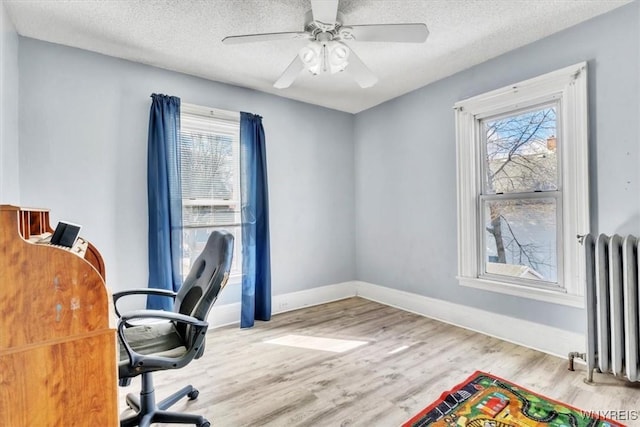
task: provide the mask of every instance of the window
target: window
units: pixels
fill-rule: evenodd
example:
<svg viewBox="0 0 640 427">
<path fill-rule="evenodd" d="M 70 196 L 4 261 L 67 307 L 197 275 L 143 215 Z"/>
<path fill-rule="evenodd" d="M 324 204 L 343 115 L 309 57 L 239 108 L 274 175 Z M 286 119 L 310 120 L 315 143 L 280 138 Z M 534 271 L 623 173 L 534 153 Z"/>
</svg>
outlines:
<svg viewBox="0 0 640 427">
<path fill-rule="evenodd" d="M 233 113 L 182 103 L 181 108 L 180 142 L 183 225 L 183 277 L 188 273 L 192 263 L 202 251 L 209 235 L 214 229 L 225 229 L 235 236 L 234 257 L 230 276 L 241 275 L 241 237 L 239 166 L 239 113 Z"/>
<path fill-rule="evenodd" d="M 586 234 L 589 226 L 588 183 L 586 63 L 582 63 L 456 103 L 458 195 L 458 280 L 463 285 L 574 306 L 583 305 L 584 267 L 577 235 Z"/>
</svg>

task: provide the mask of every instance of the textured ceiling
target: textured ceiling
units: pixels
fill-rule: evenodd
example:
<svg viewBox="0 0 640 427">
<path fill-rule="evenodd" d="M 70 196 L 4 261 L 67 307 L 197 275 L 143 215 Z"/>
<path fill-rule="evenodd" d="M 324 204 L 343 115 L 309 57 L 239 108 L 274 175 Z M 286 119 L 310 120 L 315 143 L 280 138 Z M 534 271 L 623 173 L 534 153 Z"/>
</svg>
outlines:
<svg viewBox="0 0 640 427">
<path fill-rule="evenodd" d="M 310 0 L 3 0 L 10 17 L 20 35 L 84 49 L 227 83 L 250 88 L 343 111 L 356 113 L 528 43 L 630 2 L 625 0 L 341 0 L 339 9 L 344 15 L 345 25 L 424 22 L 431 33 L 424 44 L 411 44 L 352 41 L 348 43 L 380 80 L 373 88 L 361 89 L 347 73 L 312 75 L 304 73 L 288 89 L 274 89 L 273 84 L 307 41 L 303 40 L 284 40 L 224 46 L 220 41 L 227 35 L 303 30 L 305 13 L 311 8 Z"/>
</svg>

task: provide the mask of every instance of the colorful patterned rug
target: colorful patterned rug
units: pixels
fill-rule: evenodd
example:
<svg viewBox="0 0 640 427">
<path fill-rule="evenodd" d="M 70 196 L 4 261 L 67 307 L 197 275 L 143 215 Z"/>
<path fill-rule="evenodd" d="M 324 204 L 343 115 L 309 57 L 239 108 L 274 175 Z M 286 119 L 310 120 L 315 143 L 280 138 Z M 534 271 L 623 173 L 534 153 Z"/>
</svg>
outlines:
<svg viewBox="0 0 640 427">
<path fill-rule="evenodd" d="M 440 398 L 401 426 L 404 427 L 422 427 L 427 426 L 450 427 L 540 427 L 544 426 L 563 427 L 620 427 L 625 425 L 601 417 L 596 413 L 580 410 L 553 400 L 492 375 L 477 371 L 466 380 L 448 392 L 443 393 Z"/>
</svg>

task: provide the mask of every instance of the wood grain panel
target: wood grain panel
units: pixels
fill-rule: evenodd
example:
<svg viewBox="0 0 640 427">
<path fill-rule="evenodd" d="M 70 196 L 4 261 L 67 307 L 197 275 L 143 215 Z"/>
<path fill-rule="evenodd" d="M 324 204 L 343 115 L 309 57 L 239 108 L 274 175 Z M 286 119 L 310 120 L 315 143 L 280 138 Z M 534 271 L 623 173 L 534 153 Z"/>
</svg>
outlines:
<svg viewBox="0 0 640 427">
<path fill-rule="evenodd" d="M 0 426 L 117 426 L 116 352 L 115 331 L 110 328 L 109 301 L 103 277 L 88 261 L 65 249 L 28 242 L 23 237 L 50 230 L 47 210 L 30 210 L 4 205 L 0 207 Z M 100 254 L 93 248 L 99 260 Z"/>
<path fill-rule="evenodd" d="M 0 216 L 0 295 L 0 332 L 0 350 L 88 332 L 108 327 L 108 298 L 103 279 L 93 267 L 83 259 L 63 249 L 30 243 L 22 239 L 18 234 L 18 211 L 3 210 Z"/>
<path fill-rule="evenodd" d="M 115 343 L 111 331 L 105 331 L 82 337 L 76 337 L 72 340 L 18 351 L 0 356 L 0 425 L 7 426 L 87 426 L 96 425 L 113 426 L 117 424 L 117 391 L 114 386 L 117 380 L 115 370 L 96 369 L 96 367 L 112 366 L 115 353 Z"/>
</svg>

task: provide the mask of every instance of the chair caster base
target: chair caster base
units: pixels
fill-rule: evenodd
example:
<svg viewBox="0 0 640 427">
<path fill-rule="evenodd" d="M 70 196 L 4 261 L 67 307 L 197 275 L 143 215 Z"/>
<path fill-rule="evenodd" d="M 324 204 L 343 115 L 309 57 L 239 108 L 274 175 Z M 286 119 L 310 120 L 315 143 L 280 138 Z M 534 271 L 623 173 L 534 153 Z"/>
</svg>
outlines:
<svg viewBox="0 0 640 427">
<path fill-rule="evenodd" d="M 199 391 L 197 389 L 193 389 L 190 393 L 187 394 L 188 399 L 191 400 L 195 400 L 197 399 L 199 395 Z M 204 427 L 206 427 L 205 425 Z"/>
<path fill-rule="evenodd" d="M 168 411 L 167 409 L 186 396 L 191 401 L 197 399 L 200 392 L 191 385 L 184 387 L 158 403 L 155 399 L 155 392 L 150 372 L 142 374 L 142 389 L 139 396 L 135 395 L 131 393 L 126 396 L 126 405 L 136 413 L 121 420 L 120 427 L 147 427 L 154 423 L 169 423 L 190 424 L 199 427 L 210 427 L 211 423 L 201 415 L 172 412 Z"/>
</svg>

